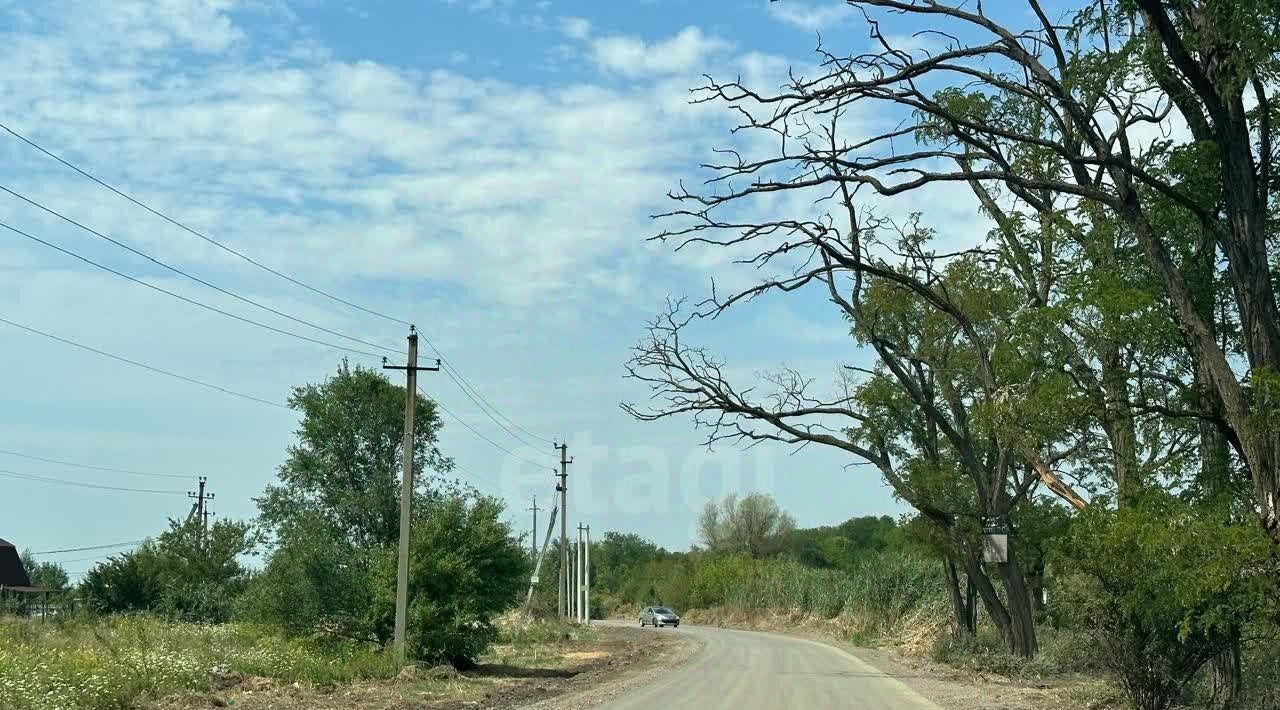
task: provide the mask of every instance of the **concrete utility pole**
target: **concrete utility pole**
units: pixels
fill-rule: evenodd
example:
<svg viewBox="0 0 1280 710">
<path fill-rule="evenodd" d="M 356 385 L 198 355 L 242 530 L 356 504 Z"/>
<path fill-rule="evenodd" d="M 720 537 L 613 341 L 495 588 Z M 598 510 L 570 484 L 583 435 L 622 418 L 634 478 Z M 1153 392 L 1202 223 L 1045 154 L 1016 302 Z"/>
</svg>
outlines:
<svg viewBox="0 0 1280 710">
<path fill-rule="evenodd" d="M 418 337 L 415 326 L 410 326 L 407 363 L 404 367 L 388 365 L 387 358 L 383 357 L 383 369 L 406 371 L 406 392 L 404 437 L 402 447 L 403 470 L 402 475 L 396 598 L 396 613 L 394 631 L 394 651 L 398 665 L 404 667 L 406 659 L 406 642 L 409 546 L 410 540 L 411 507 L 414 484 L 413 458 L 415 437 L 414 420 L 417 393 L 416 376 L 418 371 L 436 371 L 440 369 L 440 361 L 433 367 L 417 367 L 417 345 Z"/>
<path fill-rule="evenodd" d="M 214 498 L 214 494 L 210 493 L 206 493 L 206 488 L 207 478 L 201 475 L 198 479 L 198 492 L 188 492 L 188 497 L 196 501 L 193 505 L 192 515 L 201 523 L 201 542 L 202 546 L 206 542 L 208 530 L 209 511 L 205 501 L 210 501 Z"/>
<path fill-rule="evenodd" d="M 538 554 L 538 550 L 536 538 L 537 530 L 537 513 L 539 509 L 536 502 L 536 493 L 534 493 L 532 497 L 532 506 L 527 510 L 531 510 L 533 516 L 531 532 L 532 556 L 536 559 Z"/>
<path fill-rule="evenodd" d="M 561 453 L 559 483 L 556 488 L 560 495 L 560 503 L 559 507 L 561 527 L 560 542 L 560 554 L 561 560 L 558 595 L 558 612 L 561 619 L 568 618 L 569 589 L 570 585 L 567 527 L 567 467 L 574 460 L 567 457 L 567 443 L 554 445 Z"/>
<path fill-rule="evenodd" d="M 584 622 L 586 617 L 585 600 L 585 581 L 586 577 L 585 564 L 585 537 L 583 524 L 579 523 L 578 528 L 577 557 L 577 567 L 575 577 L 577 592 L 575 596 L 577 611 L 577 621 Z"/>
<path fill-rule="evenodd" d="M 540 571 L 544 557 L 546 556 L 550 541 L 554 531 L 557 513 L 557 508 L 553 507 L 551 510 L 551 516 L 545 536 L 541 555 L 537 556 L 533 574 L 530 579 L 530 583 L 524 607 L 523 615 L 526 619 L 530 618 L 531 601 L 535 586 L 538 584 Z"/>
<path fill-rule="evenodd" d="M 585 526 L 584 569 L 584 622 L 589 625 L 591 619 L 590 608 L 590 592 L 591 578 L 590 555 L 591 548 L 590 525 Z"/>
</svg>

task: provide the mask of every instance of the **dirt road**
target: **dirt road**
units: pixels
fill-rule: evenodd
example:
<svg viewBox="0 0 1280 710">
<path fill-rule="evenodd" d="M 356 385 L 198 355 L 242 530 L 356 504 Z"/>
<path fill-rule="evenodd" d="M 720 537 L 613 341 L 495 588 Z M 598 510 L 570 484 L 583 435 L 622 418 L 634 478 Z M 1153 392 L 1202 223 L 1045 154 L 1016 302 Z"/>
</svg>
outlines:
<svg viewBox="0 0 1280 710">
<path fill-rule="evenodd" d="M 889 676 L 845 651 L 815 641 L 773 634 L 706 627 L 685 627 L 656 630 L 652 633 L 686 634 L 703 644 L 701 651 L 679 667 L 653 670 L 650 678 L 598 707 L 610 710 L 633 710 L 653 708 L 730 708 L 738 710 L 793 708 L 859 708 L 865 710 L 940 710 L 939 706 L 927 700 L 900 681 Z"/>
</svg>

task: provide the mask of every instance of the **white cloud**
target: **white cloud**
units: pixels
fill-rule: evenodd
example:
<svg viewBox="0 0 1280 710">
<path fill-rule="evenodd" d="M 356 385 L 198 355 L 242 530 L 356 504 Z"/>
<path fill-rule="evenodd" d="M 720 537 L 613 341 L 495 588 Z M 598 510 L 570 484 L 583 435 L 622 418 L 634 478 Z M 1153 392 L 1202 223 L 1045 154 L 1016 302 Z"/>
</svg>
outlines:
<svg viewBox="0 0 1280 710">
<path fill-rule="evenodd" d="M 799 29 L 810 31 L 820 31 L 828 29 L 843 22 L 852 16 L 853 8 L 842 0 L 827 0 L 823 2 L 808 3 L 790 0 L 771 0 L 768 4 L 768 13 L 776 19 Z"/>
<path fill-rule="evenodd" d="M 197 228 L 306 276 L 349 279 L 426 280 L 482 293 L 504 303 L 529 305 L 565 297 L 593 298 L 573 276 L 593 267 L 595 288 L 612 287 L 596 263 L 633 251 L 649 228 L 647 217 L 696 149 L 709 143 L 706 120 L 685 107 L 687 84 L 641 83 L 615 88 L 592 85 L 529 87 L 442 70 L 427 73 L 372 61 L 340 61 L 319 50 L 253 59 L 232 51 L 228 40 L 216 62 L 172 66 L 164 57 L 188 32 L 181 23 L 161 23 L 143 48 L 122 52 L 118 46 L 77 47 L 73 37 L 98 17 L 82 12 L 61 35 L 43 36 L 12 30 L 0 35 L 7 45 L 39 49 L 0 56 L 0 75 L 32 77 L 32 81 L 6 86 L 4 99 L 17 110 L 14 127 Z M 19 187 L 105 231 L 182 264 L 225 261 L 200 243 L 138 217 L 137 210 L 10 142 L 0 142 L 0 156 L 29 170 Z M 621 36 L 604 40 L 601 59 L 620 72 L 663 74 L 697 65 L 725 43 L 691 28 L 651 45 Z M 206 22 L 243 42 L 245 35 L 217 5 L 195 2 L 215 13 Z M 632 54 L 637 47 L 654 51 L 652 57 Z M 619 277 L 617 288 L 633 288 Z"/>
<path fill-rule="evenodd" d="M 731 47 L 729 43 L 716 37 L 706 35 L 699 27 L 689 26 L 670 38 L 657 42 L 649 43 L 635 37 L 623 36 L 612 36 L 593 39 L 591 45 L 593 58 L 600 67 L 627 77 L 636 78 L 655 75 L 695 73 L 706 70 L 712 56 Z"/>
<path fill-rule="evenodd" d="M 577 40 L 585 40 L 590 34 L 592 25 L 590 21 L 584 18 L 578 17 L 570 17 L 562 19 L 562 28 L 565 35 Z"/>
</svg>

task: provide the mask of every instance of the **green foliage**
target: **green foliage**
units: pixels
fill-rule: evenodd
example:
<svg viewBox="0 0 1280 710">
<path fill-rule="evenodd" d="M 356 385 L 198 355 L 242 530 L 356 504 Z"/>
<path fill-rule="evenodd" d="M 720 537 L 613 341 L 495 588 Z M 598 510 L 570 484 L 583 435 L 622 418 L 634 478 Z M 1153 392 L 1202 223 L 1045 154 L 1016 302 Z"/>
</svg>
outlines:
<svg viewBox="0 0 1280 710">
<path fill-rule="evenodd" d="M 328 524 L 359 545 L 388 545 L 398 540 L 399 510 L 399 482 L 402 465 L 405 396 L 403 388 L 391 384 L 381 372 L 343 363 L 334 375 L 322 383 L 294 388 L 289 404 L 303 415 L 295 444 L 289 447 L 288 458 L 279 470 L 279 483 L 269 486 L 258 500 L 261 523 L 271 531 L 282 527 L 298 516 L 322 516 Z M 430 484 L 429 470 L 447 471 L 449 464 L 434 446 L 441 423 L 434 403 L 419 396 L 416 405 L 414 458 L 420 497 Z"/>
<path fill-rule="evenodd" d="M 415 515 L 411 552 L 407 642 L 412 656 L 425 661 L 445 661 L 463 665 L 483 651 L 494 637 L 493 618 L 514 606 L 526 582 L 527 562 L 523 549 L 501 517 L 502 505 L 494 499 L 451 493 L 423 497 Z M 278 533 L 278 544 L 239 607 L 245 618 L 275 626 L 296 637 L 320 633 L 386 644 L 393 636 L 397 546 L 366 547 L 355 545 L 321 516 L 298 518 Z"/>
<path fill-rule="evenodd" d="M 96 565 L 86 573 L 80 585 L 80 590 L 88 607 L 99 613 L 119 613 L 149 610 L 158 607 L 162 591 L 162 583 L 154 563 L 154 552 L 145 548 L 114 556 Z"/>
<path fill-rule="evenodd" d="M 699 520 L 701 540 L 708 550 L 715 552 L 744 554 L 756 558 L 776 553 L 783 538 L 795 528 L 794 519 L 780 508 L 772 496 L 762 493 L 751 493 L 740 499 L 736 494 L 730 493 L 722 501 L 708 501 Z"/>
<path fill-rule="evenodd" d="M 868 554 L 891 549 L 902 550 L 912 544 L 894 520 L 887 516 L 854 517 L 838 525 L 794 530 L 784 536 L 780 544 L 782 554 L 810 567 L 848 569 Z"/>
<path fill-rule="evenodd" d="M 1275 561 L 1266 536 L 1254 526 L 1229 524 L 1171 496 L 1151 492 L 1138 504 L 1118 511 L 1090 510 L 1081 516 L 1061 550 L 1063 563 L 1079 575 L 1064 581 L 1055 594 L 1064 608 L 1060 622 L 1089 632 L 1098 646 L 1099 656 L 1119 680 L 1134 703 L 1144 710 L 1163 710 L 1176 701 L 1200 668 L 1211 658 L 1231 645 L 1251 619 L 1274 612 L 1277 594 Z"/>
<path fill-rule="evenodd" d="M 266 677 L 288 682 L 326 683 L 392 677 L 398 671 L 391 654 L 364 645 L 348 643 L 316 643 L 285 638 L 266 629 L 242 624 L 211 625 L 171 622 L 143 615 L 61 623 L 0 623 L 0 707 L 10 710 L 116 710 L 140 706 L 139 699 L 190 690 L 208 690 L 215 673 Z"/>
<path fill-rule="evenodd" d="M 31 581 L 32 586 L 47 589 L 59 590 L 68 588 L 69 577 L 62 565 L 54 561 L 37 561 L 28 549 L 21 554 L 21 561 Z"/>
<path fill-rule="evenodd" d="M 290 403 L 304 414 L 296 440 L 279 472 L 280 483 L 268 487 L 259 502 L 260 520 L 275 542 L 266 564 L 239 605 L 243 617 L 272 625 L 294 636 L 323 634 L 385 644 L 393 637 L 396 581 L 404 392 L 376 371 L 344 365 L 324 383 L 296 388 Z M 408 644 L 412 656 L 427 661 L 469 662 L 494 639 L 493 617 L 515 605 L 528 571 L 524 550 L 501 517 L 502 505 L 496 500 L 442 487 L 440 479 L 420 474 L 429 469 L 446 472 L 450 464 L 434 447 L 440 423 L 433 401 L 418 399 L 415 450 L 416 489 L 413 493 L 414 514 L 409 585 Z"/>
<path fill-rule="evenodd" d="M 170 521 L 170 529 L 130 552 L 115 556 L 91 569 L 81 583 L 81 592 L 90 608 L 100 613 L 152 611 L 177 619 L 208 622 L 230 621 L 233 603 L 248 583 L 248 573 L 239 559 L 252 550 L 256 541 L 247 522 L 219 520 L 205 532 L 202 522 L 194 518 L 185 522 Z"/>
<path fill-rule="evenodd" d="M 432 499 L 415 519 L 411 551 L 407 641 L 412 655 L 419 659 L 464 665 L 473 661 L 495 637 L 494 617 L 513 607 L 526 582 L 527 560 L 508 523 L 501 520 L 502 506 L 497 499 L 482 497 L 470 500 L 458 494 Z M 381 637 L 390 637 L 394 618 L 395 551 L 388 549 L 381 557 L 374 575 Z"/>
<path fill-rule="evenodd" d="M 238 612 L 242 618 L 276 627 L 293 636 L 303 636 L 319 632 L 345 637 L 374 641 L 379 640 L 371 630 L 374 624 L 369 614 L 374 593 L 369 584 L 375 556 L 380 555 L 380 549 L 356 546 L 320 515 L 297 515 L 276 532 L 276 545 L 268 557 L 265 567 L 252 581 L 238 605 Z"/>
</svg>

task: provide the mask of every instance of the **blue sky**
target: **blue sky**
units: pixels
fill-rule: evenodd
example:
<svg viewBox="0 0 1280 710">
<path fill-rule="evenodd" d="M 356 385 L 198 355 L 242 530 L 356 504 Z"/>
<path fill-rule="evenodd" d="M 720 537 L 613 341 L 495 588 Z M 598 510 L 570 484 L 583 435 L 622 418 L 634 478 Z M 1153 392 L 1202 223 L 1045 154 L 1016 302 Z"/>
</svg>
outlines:
<svg viewBox="0 0 1280 710">
<path fill-rule="evenodd" d="M 805 526 L 901 511 L 877 476 L 836 453 L 771 446 L 706 450 L 686 419 L 646 424 L 628 419 L 617 404 L 646 397 L 644 388 L 623 378 L 622 362 L 668 295 L 705 296 L 710 281 L 742 285 L 757 277 L 712 251 L 675 254 L 644 239 L 657 230 L 647 216 L 669 207 L 664 195 L 726 139 L 734 117 L 721 107 L 690 107 L 687 92 L 704 72 L 777 86 L 789 66 L 810 64 L 816 34 L 853 51 L 866 45 L 866 31 L 840 2 L 617 2 L 197 0 L 26 3 L 0 0 L 0 121 L 182 221 L 274 267 L 373 309 L 414 321 L 456 367 L 509 418 L 544 438 L 567 437 L 571 448 L 571 522 L 640 533 L 674 549 L 688 546 L 704 500 L 732 491 L 768 490 Z M 140 539 L 186 511 L 196 475 L 209 476 L 218 516 L 252 517 L 254 496 L 273 478 L 297 423 L 292 414 L 115 363 L 1 324 L 0 449 L 107 467 L 180 475 L 175 480 L 72 468 L 0 454 L 0 470 L 102 485 L 176 491 L 177 495 L 95 490 L 0 476 L 0 536 L 37 551 Z M 0 317 L 241 392 L 282 402 L 291 385 L 319 380 L 335 368 L 343 353 L 276 335 L 157 294 L 7 232 L 0 234 Z M 390 346 L 403 344 L 404 327 L 337 305 L 236 260 L 0 134 L 0 183 L 205 279 L 299 317 Z M 744 378 L 785 364 L 824 379 L 859 355 L 820 293 L 760 300 L 696 333 Z M 529 496 L 550 497 L 555 456 L 549 444 L 525 445 L 498 428 L 446 377 L 426 374 L 421 385 L 469 425 L 515 454 L 500 451 L 450 418 L 441 445 L 477 487 L 510 500 L 513 519 L 525 526 Z M 181 279 L 6 195 L 0 195 L 0 220 L 164 288 L 290 330 L 306 330 Z M 950 230 L 971 235 L 981 222 L 967 201 L 939 199 L 931 207 Z"/>
</svg>

